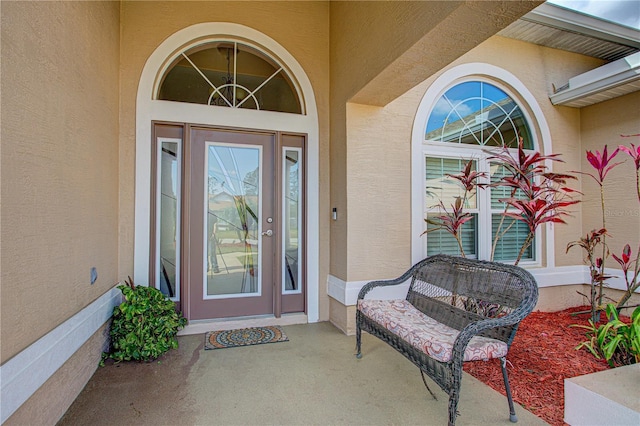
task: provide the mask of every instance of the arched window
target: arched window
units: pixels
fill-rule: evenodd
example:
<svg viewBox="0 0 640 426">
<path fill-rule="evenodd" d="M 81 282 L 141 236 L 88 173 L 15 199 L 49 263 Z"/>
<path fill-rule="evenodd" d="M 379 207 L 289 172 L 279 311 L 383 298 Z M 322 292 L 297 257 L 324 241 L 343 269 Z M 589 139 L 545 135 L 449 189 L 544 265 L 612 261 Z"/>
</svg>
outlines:
<svg viewBox="0 0 640 426">
<path fill-rule="evenodd" d="M 522 137 L 525 149 L 531 149 L 533 145 L 530 129 L 521 109 L 514 99 L 501 89 L 490 83 L 481 81 L 467 81 L 455 85 L 446 91 L 435 104 L 431 112 L 427 123 L 425 140 L 487 146 L 508 147 L 517 147 L 519 137 Z"/>
<path fill-rule="evenodd" d="M 426 239 L 425 256 L 439 253 L 460 254 L 458 242 L 450 233 L 423 219 L 434 219 L 443 214 L 443 208 L 450 210 L 458 197 L 462 197 L 463 191 L 457 181 L 450 176 L 460 174 L 468 161 L 472 161 L 472 169 L 484 173 L 483 183 L 487 184 L 499 180 L 506 172 L 504 167 L 491 158 L 492 151 L 504 148 L 516 148 L 521 138 L 525 149 L 534 149 L 538 133 L 528 117 L 522 99 L 507 86 L 499 81 L 478 75 L 456 79 L 430 99 L 422 131 L 421 167 L 423 171 L 421 215 L 429 233 L 422 238 Z M 463 211 L 471 214 L 471 219 L 462 226 L 462 243 L 465 256 L 479 259 L 514 262 L 528 234 L 528 227 L 523 222 L 504 217 L 505 204 L 498 200 L 511 197 L 501 188 L 487 187 L 466 195 L 464 200 Z M 538 262 L 540 235 L 536 235 L 534 242 L 523 255 L 521 263 Z"/>
<path fill-rule="evenodd" d="M 299 114 L 303 113 L 299 93 L 294 81 L 278 61 L 252 46 L 232 40 L 224 40 L 211 42 L 193 47 L 180 53 L 163 77 L 158 94 L 158 99 L 226 107 L 294 113 Z"/>
</svg>

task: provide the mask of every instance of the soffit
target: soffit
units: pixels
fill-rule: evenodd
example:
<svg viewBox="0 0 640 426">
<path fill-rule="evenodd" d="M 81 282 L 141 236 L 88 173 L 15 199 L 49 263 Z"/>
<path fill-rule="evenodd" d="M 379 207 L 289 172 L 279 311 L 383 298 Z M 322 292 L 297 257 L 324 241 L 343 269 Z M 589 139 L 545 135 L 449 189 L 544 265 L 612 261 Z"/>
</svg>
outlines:
<svg viewBox="0 0 640 426">
<path fill-rule="evenodd" d="M 599 68 L 572 78 L 567 82 L 552 82 L 557 89 L 549 96 L 554 104 L 575 107 L 583 107 L 640 90 L 640 75 L 635 59 L 640 51 L 640 30 L 623 26 L 599 19 L 557 6 L 545 3 L 522 17 L 497 34 L 499 35 L 552 48 L 568 51 L 604 60 L 610 63 Z"/>
</svg>

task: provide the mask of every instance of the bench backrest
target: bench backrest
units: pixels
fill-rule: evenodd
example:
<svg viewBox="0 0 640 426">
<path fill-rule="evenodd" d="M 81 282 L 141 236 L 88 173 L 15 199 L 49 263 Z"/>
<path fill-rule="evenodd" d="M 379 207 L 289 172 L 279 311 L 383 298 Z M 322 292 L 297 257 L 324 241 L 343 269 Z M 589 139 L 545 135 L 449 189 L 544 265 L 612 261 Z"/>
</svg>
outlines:
<svg viewBox="0 0 640 426">
<path fill-rule="evenodd" d="M 470 323 L 483 318 L 501 317 L 512 313 L 519 318 L 515 324 L 486 331 L 482 335 L 502 340 L 510 345 L 520 320 L 530 313 L 537 303 L 538 289 L 536 281 L 528 271 L 516 266 L 443 255 L 437 255 L 426 258 L 412 267 L 411 282 L 407 296 L 407 300 L 430 317 L 453 328 L 461 330 Z"/>
</svg>

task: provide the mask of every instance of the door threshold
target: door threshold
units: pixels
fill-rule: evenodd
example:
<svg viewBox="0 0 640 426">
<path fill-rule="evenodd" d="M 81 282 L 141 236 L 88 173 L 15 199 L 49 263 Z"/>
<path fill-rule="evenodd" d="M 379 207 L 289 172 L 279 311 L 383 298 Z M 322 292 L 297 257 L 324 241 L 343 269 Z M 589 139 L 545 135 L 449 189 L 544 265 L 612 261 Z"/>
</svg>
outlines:
<svg viewBox="0 0 640 426">
<path fill-rule="evenodd" d="M 178 336 L 197 334 L 203 334 L 209 331 L 227 330 L 253 327 L 277 325 L 281 326 L 301 324 L 308 324 L 308 318 L 306 314 L 302 313 L 295 313 L 291 314 L 283 314 L 279 319 L 272 315 L 245 317 L 226 318 L 206 320 L 190 320 L 188 325 L 178 332 Z"/>
</svg>

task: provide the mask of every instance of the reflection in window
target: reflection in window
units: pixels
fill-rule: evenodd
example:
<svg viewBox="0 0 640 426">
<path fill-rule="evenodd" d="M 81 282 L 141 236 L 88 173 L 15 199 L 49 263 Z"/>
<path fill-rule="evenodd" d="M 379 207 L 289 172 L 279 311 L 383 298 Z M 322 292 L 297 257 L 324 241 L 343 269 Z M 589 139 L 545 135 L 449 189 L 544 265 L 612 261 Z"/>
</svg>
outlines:
<svg viewBox="0 0 640 426">
<path fill-rule="evenodd" d="M 244 44 L 232 41 L 219 41 L 199 46 L 182 53 L 163 78 L 160 88 L 158 99 L 163 100 L 248 109 L 265 110 L 301 114 L 302 110 L 300 98 L 292 80 L 282 66 L 276 61 L 256 49 Z"/>
<path fill-rule="evenodd" d="M 205 209 L 206 221 L 204 276 L 205 290 L 205 298 L 231 297 L 252 294 L 259 294 L 261 290 L 260 253 L 259 249 L 260 197 L 260 182 L 262 155 L 260 147 L 246 146 L 231 146 L 207 142 L 206 156 L 207 172 L 205 194 L 206 204 Z"/>
<path fill-rule="evenodd" d="M 482 190 L 468 194 L 462 212 L 471 214 L 473 218 L 463 225 L 460 234 L 465 256 L 509 262 L 516 260 L 520 248 L 528 234 L 528 228 L 524 223 L 505 216 L 505 203 L 499 200 L 521 196 L 520 192 L 513 193 L 506 187 L 494 187 L 488 184 L 497 182 L 506 172 L 502 166 L 490 160 L 492 148 L 517 148 L 520 137 L 525 149 L 534 149 L 533 131 L 519 104 L 503 90 L 485 81 L 470 80 L 453 85 L 435 102 L 429 114 L 424 135 L 425 198 L 426 202 L 423 213 L 426 220 L 443 214 L 442 205 L 450 211 L 457 197 L 462 197 L 464 192 L 459 183 L 451 175 L 460 175 L 468 160 L 473 160 L 472 170 L 484 174 L 477 182 L 486 185 Z M 426 235 L 426 250 L 428 255 L 439 253 L 459 254 L 460 250 L 454 237 L 445 231 L 435 229 Z M 524 253 L 522 260 L 536 261 L 536 240 Z M 427 231 L 437 226 L 427 222 Z"/>
<path fill-rule="evenodd" d="M 301 188 L 302 180 L 300 163 L 301 149 L 297 148 L 288 148 L 284 150 L 283 173 L 283 263 L 282 267 L 284 289 L 283 287 L 283 293 L 297 293 L 301 291 L 299 280 L 301 276 L 301 257 L 302 215 Z"/>
<path fill-rule="evenodd" d="M 160 205 L 158 212 L 157 223 L 158 229 L 156 233 L 159 237 L 157 242 L 156 279 L 156 288 L 160 289 L 163 294 L 175 300 L 179 299 L 179 257 L 180 237 L 179 233 L 180 195 L 180 143 L 171 141 L 161 141 L 158 156 L 158 185 Z"/>
<path fill-rule="evenodd" d="M 515 261 L 523 244 L 529 233 L 529 228 L 524 222 L 502 215 L 505 211 L 505 204 L 499 200 L 515 197 L 521 199 L 525 197 L 521 190 L 511 193 L 508 187 L 500 186 L 487 188 L 490 193 L 492 232 L 492 241 L 496 240 L 496 234 L 500 234 L 501 236 L 493 248 L 494 252 L 493 259 L 499 261 Z M 496 183 L 502 178 L 509 175 L 504 165 L 490 163 L 490 179 L 492 184 Z M 535 246 L 535 238 L 533 243 L 526 249 L 522 257 L 522 261 L 533 260 L 534 256 L 533 249 Z"/>
<path fill-rule="evenodd" d="M 522 137 L 525 149 L 532 149 L 533 143 L 531 134 L 522 110 L 514 100 L 502 90 L 489 83 L 478 81 L 468 81 L 457 85 L 447 90 L 434 106 L 429 117 L 426 130 L 426 140 L 433 141 L 500 147 L 517 147 L 519 137 Z"/>
<path fill-rule="evenodd" d="M 464 191 L 458 183 L 447 175 L 458 175 L 467 162 L 460 159 L 425 157 L 425 164 L 427 211 L 427 218 L 434 218 L 443 214 L 440 202 L 449 210 L 455 202 L 456 198 L 464 196 Z M 477 199 L 475 191 L 467 195 L 463 209 L 464 213 L 471 213 L 473 218 L 462 226 L 460 237 L 465 255 L 472 258 L 477 257 Z M 431 223 L 427 223 L 427 229 L 429 233 L 427 239 L 427 256 L 440 253 L 455 255 L 461 255 L 457 241 L 451 234 L 442 229 L 430 231 L 436 226 Z M 474 162 L 473 171 L 477 168 L 476 162 Z"/>
</svg>

